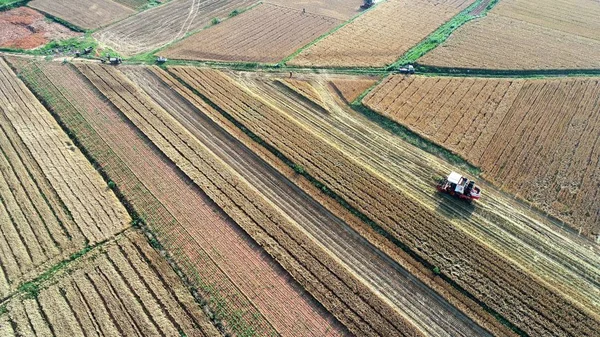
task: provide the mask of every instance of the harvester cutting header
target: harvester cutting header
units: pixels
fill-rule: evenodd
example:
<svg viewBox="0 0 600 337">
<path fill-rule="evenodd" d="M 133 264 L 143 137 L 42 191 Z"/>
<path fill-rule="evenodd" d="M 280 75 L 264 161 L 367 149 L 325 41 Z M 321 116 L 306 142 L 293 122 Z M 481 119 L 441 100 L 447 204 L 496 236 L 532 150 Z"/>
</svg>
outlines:
<svg viewBox="0 0 600 337">
<path fill-rule="evenodd" d="M 475 182 L 464 177 L 460 174 L 455 172 L 451 172 L 447 178 L 441 180 L 437 186 L 438 191 L 449 194 L 453 196 L 457 196 L 458 198 L 467 200 L 471 201 L 480 199 L 481 195 L 481 191 L 480 187 L 475 185 Z"/>
</svg>

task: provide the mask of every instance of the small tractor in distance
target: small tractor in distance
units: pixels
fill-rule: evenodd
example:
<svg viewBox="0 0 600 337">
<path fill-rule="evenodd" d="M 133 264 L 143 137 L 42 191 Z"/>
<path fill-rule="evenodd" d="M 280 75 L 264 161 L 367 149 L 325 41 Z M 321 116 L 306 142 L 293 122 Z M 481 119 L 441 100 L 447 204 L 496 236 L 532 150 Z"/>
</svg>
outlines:
<svg viewBox="0 0 600 337">
<path fill-rule="evenodd" d="M 120 57 L 114 57 L 107 54 L 105 58 L 100 59 L 102 63 L 107 63 L 107 62 L 112 65 L 117 65 L 122 63 L 122 58 Z"/>
<path fill-rule="evenodd" d="M 367 9 L 373 6 L 374 2 L 374 0 L 364 0 L 363 4 L 359 7 L 362 9 Z"/>
<path fill-rule="evenodd" d="M 400 74 L 413 74 L 415 73 L 415 69 L 413 65 L 407 65 L 407 66 L 399 68 L 398 70 Z"/>
<path fill-rule="evenodd" d="M 481 195 L 481 188 L 475 185 L 475 182 L 464 177 L 460 174 L 455 172 L 451 172 L 449 176 L 440 180 L 440 181 L 436 187 L 439 192 L 449 194 L 458 198 L 469 201 L 476 200 L 480 199 Z"/>
</svg>

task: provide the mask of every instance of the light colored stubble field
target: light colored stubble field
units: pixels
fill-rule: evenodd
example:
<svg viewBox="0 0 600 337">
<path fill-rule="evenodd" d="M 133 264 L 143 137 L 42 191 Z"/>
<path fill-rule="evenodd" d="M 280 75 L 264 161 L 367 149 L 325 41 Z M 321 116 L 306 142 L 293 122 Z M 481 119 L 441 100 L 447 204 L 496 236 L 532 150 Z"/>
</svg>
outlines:
<svg viewBox="0 0 600 337">
<path fill-rule="evenodd" d="M 332 67 L 382 67 L 393 63 L 407 51 L 431 33 L 441 25 L 474 2 L 470 0 L 444 0 L 440 1 L 422 0 L 411 1 L 403 0 L 390 0 L 381 3 L 371 10 L 304 51 L 288 63 L 292 65 L 303 66 Z"/>
<path fill-rule="evenodd" d="M 52 15 L 73 24 L 74 25 L 86 29 L 97 29 L 124 18 L 136 12 L 132 9 L 116 2 L 109 0 L 88 0 L 84 1 L 72 0 L 35 0 L 27 4 L 30 6 L 41 11 Z"/>
<path fill-rule="evenodd" d="M 585 69 L 600 68 L 600 19 L 600 2 L 593 0 L 561 1 L 549 1 L 510 0 L 501 2 L 487 16 L 468 23 L 456 30 L 450 38 L 438 47 L 418 60 L 420 64 L 433 66 L 484 69 L 515 69 L 520 70 L 543 69 Z"/>
<path fill-rule="evenodd" d="M 208 29 L 202 31 L 170 47 L 159 54 L 170 58 L 192 60 L 238 61 L 255 62 L 269 62 L 274 63 L 283 59 L 297 50 L 341 23 L 341 21 L 333 18 L 313 14 L 308 12 L 304 13 L 299 9 L 294 9 L 268 4 L 262 4 L 244 13 Z"/>
</svg>

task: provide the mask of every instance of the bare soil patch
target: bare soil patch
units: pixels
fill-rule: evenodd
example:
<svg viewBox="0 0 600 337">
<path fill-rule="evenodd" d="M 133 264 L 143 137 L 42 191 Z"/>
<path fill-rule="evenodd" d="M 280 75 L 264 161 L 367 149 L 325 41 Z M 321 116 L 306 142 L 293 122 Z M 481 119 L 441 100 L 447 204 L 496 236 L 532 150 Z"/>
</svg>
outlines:
<svg viewBox="0 0 600 337">
<path fill-rule="evenodd" d="M 25 7 L 20 7 L 3 12 L 0 12 L 0 47 L 16 48 L 21 49 L 33 49 L 41 46 L 52 40 L 60 40 L 80 36 L 81 34 L 73 31 L 57 23 L 48 21 L 44 15 L 33 9 Z"/>
</svg>

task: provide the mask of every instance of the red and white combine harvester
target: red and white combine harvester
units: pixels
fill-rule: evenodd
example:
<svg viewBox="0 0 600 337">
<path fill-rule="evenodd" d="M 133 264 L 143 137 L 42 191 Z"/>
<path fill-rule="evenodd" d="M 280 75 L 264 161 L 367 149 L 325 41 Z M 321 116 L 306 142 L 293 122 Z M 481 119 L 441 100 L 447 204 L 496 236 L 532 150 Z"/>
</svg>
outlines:
<svg viewBox="0 0 600 337">
<path fill-rule="evenodd" d="M 442 179 L 437 186 L 438 191 L 449 194 L 453 196 L 470 201 L 480 199 L 481 195 L 481 191 L 480 187 L 475 185 L 475 182 L 464 177 L 460 174 L 452 171 L 446 179 Z"/>
</svg>

